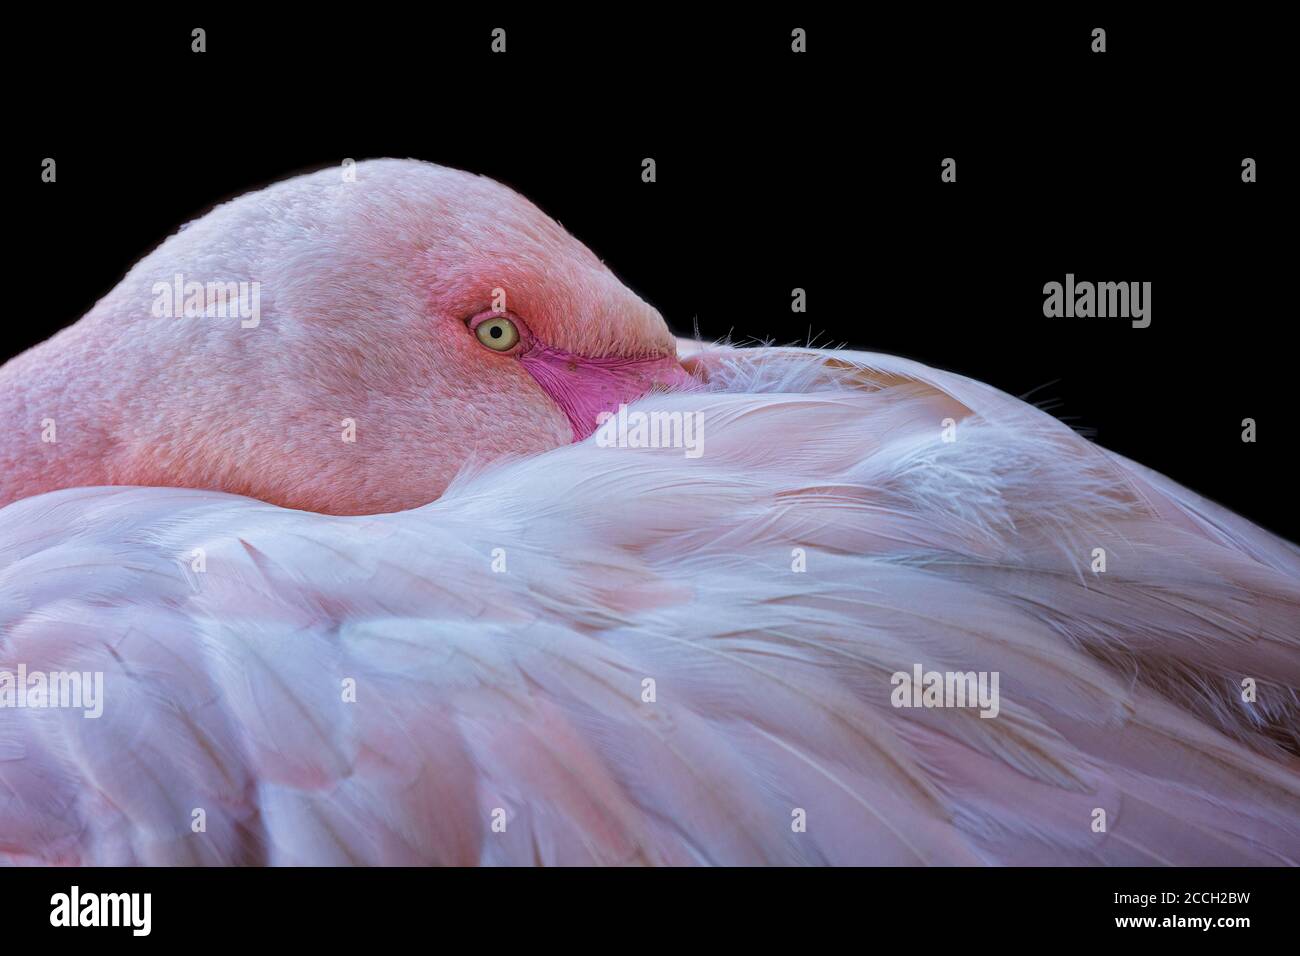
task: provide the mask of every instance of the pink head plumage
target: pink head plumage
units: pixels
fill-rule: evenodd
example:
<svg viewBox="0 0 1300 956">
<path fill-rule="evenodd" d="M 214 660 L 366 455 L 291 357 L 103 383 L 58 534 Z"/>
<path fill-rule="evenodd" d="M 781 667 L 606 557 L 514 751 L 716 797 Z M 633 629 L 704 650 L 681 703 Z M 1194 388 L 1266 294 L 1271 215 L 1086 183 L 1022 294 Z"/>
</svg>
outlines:
<svg viewBox="0 0 1300 956">
<path fill-rule="evenodd" d="M 379 160 L 357 164 L 353 182 L 333 168 L 286 181 L 220 206 L 173 236 L 143 260 L 78 323 L 0 369 L 0 410 L 25 438 L 0 449 L 0 504 L 60 487 L 106 484 L 166 485 L 224 490 L 296 508 L 334 513 L 370 513 L 405 509 L 434 500 L 466 464 L 543 451 L 591 434 L 597 415 L 654 388 L 689 382 L 676 360 L 675 341 L 659 314 L 624 286 L 590 251 L 529 201 L 490 179 L 415 161 Z M 258 284 L 261 311 L 257 323 L 156 315 L 154 290 L 180 276 L 202 282 Z M 487 311 L 516 317 L 528 341 L 505 354 L 486 347 L 473 335 L 473 319 Z M 41 444 L 39 422 L 58 421 L 60 442 Z"/>
</svg>

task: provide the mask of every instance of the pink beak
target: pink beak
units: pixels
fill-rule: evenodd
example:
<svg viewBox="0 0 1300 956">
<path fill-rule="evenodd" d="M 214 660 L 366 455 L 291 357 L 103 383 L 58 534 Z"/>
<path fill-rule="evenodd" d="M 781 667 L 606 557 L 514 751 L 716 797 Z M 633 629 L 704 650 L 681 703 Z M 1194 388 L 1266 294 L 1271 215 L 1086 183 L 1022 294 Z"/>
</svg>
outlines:
<svg viewBox="0 0 1300 956">
<path fill-rule="evenodd" d="M 576 442 L 593 434 L 597 426 L 597 416 L 602 412 L 617 412 L 620 405 L 632 402 L 653 389 L 678 390 L 698 386 L 699 382 L 686 372 L 674 355 L 651 359 L 605 358 L 589 358 L 538 345 L 520 358 L 521 364 L 567 415 Z"/>
</svg>

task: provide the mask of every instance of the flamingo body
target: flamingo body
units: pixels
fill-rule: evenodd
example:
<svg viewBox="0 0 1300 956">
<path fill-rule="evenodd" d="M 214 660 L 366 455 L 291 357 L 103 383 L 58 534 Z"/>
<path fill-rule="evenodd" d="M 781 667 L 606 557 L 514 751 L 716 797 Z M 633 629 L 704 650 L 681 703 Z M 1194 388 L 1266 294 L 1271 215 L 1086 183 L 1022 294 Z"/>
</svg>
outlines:
<svg viewBox="0 0 1300 956">
<path fill-rule="evenodd" d="M 103 671 L 105 702 L 98 720 L 59 708 L 0 711 L 0 852 L 9 862 L 104 864 L 1295 864 L 1300 857 L 1296 687 L 1300 687 L 1300 553 L 1292 546 L 1134 463 L 1094 446 L 1039 410 L 972 380 L 880 354 L 708 349 L 690 361 L 699 388 L 646 395 L 631 410 L 700 412 L 708 437 L 698 459 L 675 448 L 602 447 L 594 437 L 462 474 L 436 502 L 398 513 L 331 517 L 218 492 L 175 488 L 78 488 L 26 498 L 0 510 L 0 669 Z M 893 706 L 891 674 L 927 669 L 1000 673 L 1000 711 Z M 1258 682 L 1256 703 L 1241 700 L 1244 677 Z M 1090 569 L 1096 547 L 1108 555 L 1104 573 Z"/>
</svg>

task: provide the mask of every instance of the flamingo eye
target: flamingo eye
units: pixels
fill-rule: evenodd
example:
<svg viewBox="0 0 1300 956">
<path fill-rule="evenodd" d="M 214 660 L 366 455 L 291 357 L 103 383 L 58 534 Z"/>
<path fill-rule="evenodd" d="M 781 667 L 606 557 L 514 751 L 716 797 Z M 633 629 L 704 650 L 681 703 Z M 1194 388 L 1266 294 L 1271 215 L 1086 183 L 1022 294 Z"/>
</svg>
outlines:
<svg viewBox="0 0 1300 956">
<path fill-rule="evenodd" d="M 475 335 L 482 344 L 495 351 L 503 352 L 508 351 L 518 343 L 520 336 L 518 329 L 513 321 L 505 317 L 496 317 L 478 323 L 474 329 Z"/>
</svg>

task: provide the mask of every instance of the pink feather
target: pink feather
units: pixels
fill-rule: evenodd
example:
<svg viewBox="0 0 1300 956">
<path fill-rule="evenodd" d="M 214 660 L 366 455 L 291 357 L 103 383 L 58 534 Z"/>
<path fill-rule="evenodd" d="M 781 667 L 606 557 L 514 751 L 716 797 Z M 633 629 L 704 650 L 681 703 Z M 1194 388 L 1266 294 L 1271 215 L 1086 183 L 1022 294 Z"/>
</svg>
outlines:
<svg viewBox="0 0 1300 956">
<path fill-rule="evenodd" d="M 0 510 L 0 668 L 103 670 L 105 711 L 97 721 L 59 709 L 0 711 L 0 854 L 15 863 L 424 863 L 1293 864 L 1300 860 L 1300 767 L 1296 756 L 1300 645 L 1300 551 L 1272 535 L 1080 437 L 1042 412 L 980 383 L 879 354 L 707 349 L 690 360 L 709 390 L 649 394 L 632 410 L 701 412 L 706 452 L 693 460 L 676 448 L 604 448 L 592 439 L 461 476 L 436 503 L 401 513 L 346 517 L 304 513 L 221 493 L 160 488 L 78 488 L 27 498 Z M 914 666 L 1001 673 L 1001 713 L 892 707 L 890 675 Z M 1258 681 L 1258 702 L 1241 701 L 1242 678 Z M 1089 569 L 1094 547 L 1107 551 L 1106 572 Z M 193 549 L 205 550 L 206 571 L 190 570 Z M 791 569 L 794 548 L 805 549 L 806 572 Z M 194 810 L 206 812 L 206 832 L 192 831 Z"/>
</svg>

